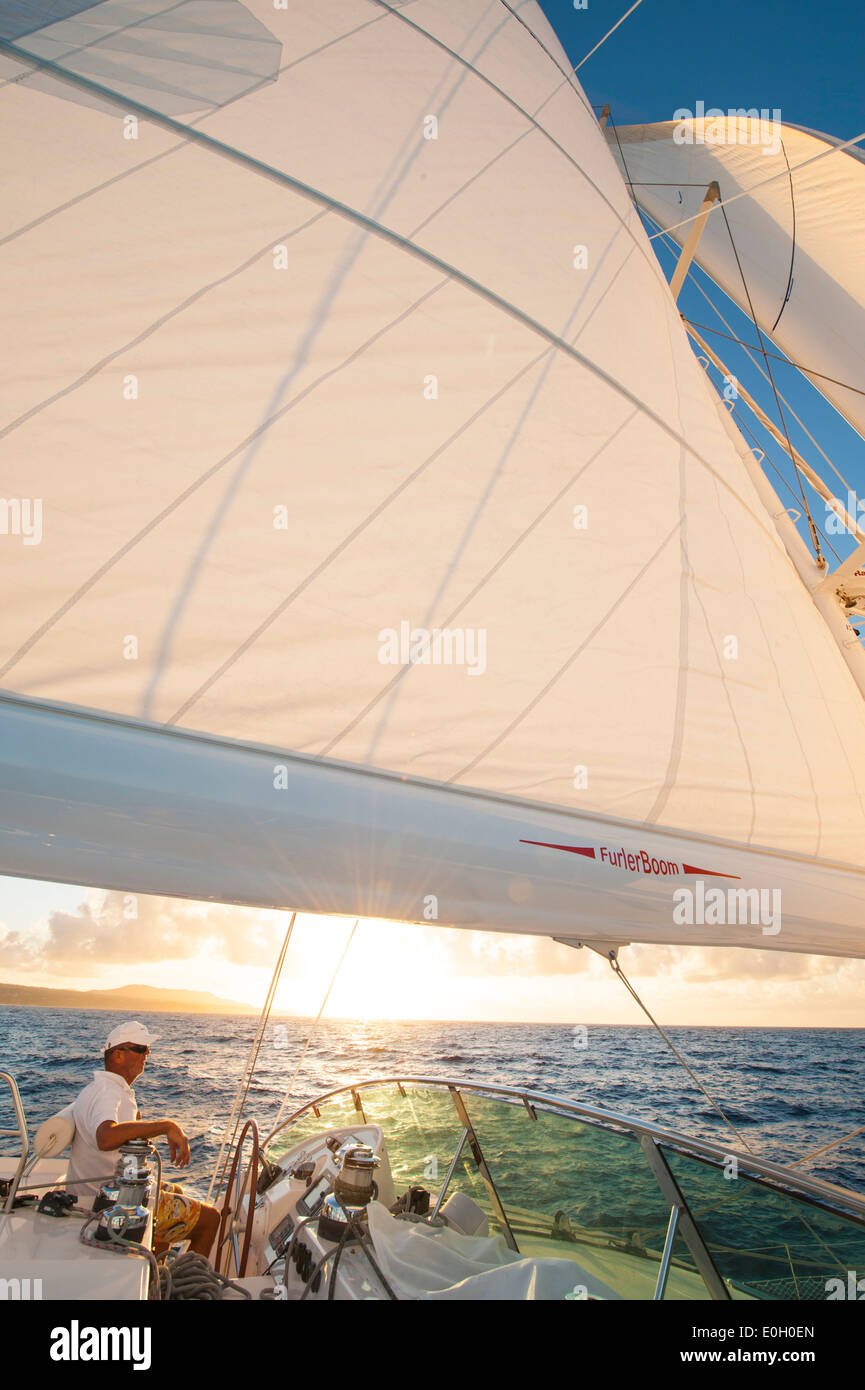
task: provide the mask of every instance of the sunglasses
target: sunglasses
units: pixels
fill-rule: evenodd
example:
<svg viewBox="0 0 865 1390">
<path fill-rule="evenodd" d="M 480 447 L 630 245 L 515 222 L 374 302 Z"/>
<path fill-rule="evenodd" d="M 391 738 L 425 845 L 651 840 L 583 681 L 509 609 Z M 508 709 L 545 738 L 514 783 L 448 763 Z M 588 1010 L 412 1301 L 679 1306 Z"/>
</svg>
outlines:
<svg viewBox="0 0 865 1390">
<path fill-rule="evenodd" d="M 118 1050 L 123 1050 L 141 1055 L 145 1055 L 149 1054 L 150 1048 L 144 1045 L 124 1044 L 123 1045 L 119 1045 Z"/>
</svg>

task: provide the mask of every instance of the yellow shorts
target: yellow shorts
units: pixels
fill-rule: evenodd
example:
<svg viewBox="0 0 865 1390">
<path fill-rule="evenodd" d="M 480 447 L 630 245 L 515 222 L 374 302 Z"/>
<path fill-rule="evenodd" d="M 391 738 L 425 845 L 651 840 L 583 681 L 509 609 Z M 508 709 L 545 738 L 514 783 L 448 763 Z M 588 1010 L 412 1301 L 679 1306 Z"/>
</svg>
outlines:
<svg viewBox="0 0 865 1390">
<path fill-rule="evenodd" d="M 154 1224 L 154 1237 L 157 1242 L 168 1244 L 189 1238 L 199 1219 L 202 1204 L 197 1200 L 185 1195 L 179 1184 L 162 1183 Z"/>
</svg>

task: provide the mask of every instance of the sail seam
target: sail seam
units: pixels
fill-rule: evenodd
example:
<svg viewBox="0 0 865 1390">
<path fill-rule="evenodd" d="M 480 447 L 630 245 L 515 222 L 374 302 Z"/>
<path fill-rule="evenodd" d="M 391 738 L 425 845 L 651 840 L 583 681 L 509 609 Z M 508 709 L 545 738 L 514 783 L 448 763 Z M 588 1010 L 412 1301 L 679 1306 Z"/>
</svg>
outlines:
<svg viewBox="0 0 865 1390">
<path fill-rule="evenodd" d="M 36 644 L 49 631 L 123 558 L 142 540 L 197 491 L 235 458 L 280 417 L 302 400 L 324 380 L 342 370 L 385 333 L 402 321 L 432 295 L 436 293 L 449 282 L 445 279 L 434 286 L 393 320 L 380 328 L 337 366 L 324 373 L 285 404 L 276 414 L 269 417 L 250 434 L 238 443 L 229 453 L 206 470 L 101 565 L 16 651 L 0 669 L 0 678 L 4 677 Z"/>
<path fill-rule="evenodd" d="M 605 613 L 573 652 L 541 689 L 510 722 L 503 731 L 479 753 L 459 770 L 444 781 L 448 786 L 473 770 L 511 734 L 547 695 L 605 626 L 660 556 L 677 533 L 681 530 L 682 522 L 680 517 L 655 550 L 643 564 L 628 585 L 619 593 Z"/>
<path fill-rule="evenodd" d="M 764 534 L 774 539 L 773 534 L 753 509 L 695 448 L 649 406 L 609 373 L 515 304 L 435 254 L 412 242 L 408 238 L 352 207 L 295 177 L 196 129 L 193 142 L 334 211 L 337 215 L 399 250 L 446 274 L 451 280 L 506 314 L 586 369 L 637 408 L 666 435 L 681 445 L 711 473 L 717 477 Z M 102 96 L 128 113 L 136 113 L 178 133 L 189 131 L 189 127 L 133 99 L 124 97 L 88 79 L 56 67 L 51 61 L 24 53 L 8 41 L 0 39 L 0 52 L 17 58 L 22 56 L 35 67 L 51 72 L 62 80 Z"/>
<path fill-rule="evenodd" d="M 288 608 L 294 601 L 387 507 L 458 439 L 520 380 L 546 357 L 551 357 L 552 349 L 546 349 L 531 360 L 485 402 L 342 540 L 276 607 L 194 692 L 170 718 L 167 723 L 175 723 L 197 702 Z M 475 596 L 564 493 L 563 489 L 504 553 L 444 622 L 449 625 Z M 325 754 L 345 737 L 404 677 L 406 671 L 401 671 L 388 682 L 346 726 L 327 743 L 321 755 Z M 593 462 L 618 434 L 620 426 L 588 462 Z M 581 332 L 585 329 L 601 301 L 599 300 L 582 325 Z M 583 473 L 587 463 L 569 480 L 565 490 Z M 627 261 L 627 257 L 615 275 L 620 273 Z M 635 409 L 627 419 L 635 418 Z"/>
<path fill-rule="evenodd" d="M 179 143 L 128 168 L 48 211 L 0 239 L 0 247 L 28 232 L 93 196 L 151 166 L 195 143 L 188 134 Z M 365 29 L 383 21 L 387 15 L 380 14 L 297 58 L 292 59 L 277 70 L 277 78 L 328 49 L 335 46 Z M 189 132 L 260 88 L 271 84 L 271 78 L 257 80 L 244 90 L 229 98 L 220 105 L 191 120 L 185 128 Z M 25 72 L 22 77 L 30 76 Z"/>
<path fill-rule="evenodd" d="M 130 339 L 95 362 L 74 380 L 34 405 L 0 429 L 1 440 L 35 416 L 84 385 L 117 358 L 140 345 L 172 320 L 184 312 L 213 290 L 225 285 L 273 251 L 274 239 L 270 238 L 266 244 L 226 273 L 207 282 L 168 310 Z M 277 233 L 276 243 L 287 242 L 330 214 L 322 209 L 289 231 Z"/>
<path fill-rule="evenodd" d="M 629 224 L 630 219 L 625 219 L 604 192 L 579 163 L 543 125 L 513 98 L 471 62 L 423 27 L 392 7 L 386 0 L 370 0 L 428 39 L 466 68 L 500 96 L 521 115 L 531 123 L 532 127 L 548 140 L 553 146 L 590 185 L 624 228 L 650 264 L 655 264 Z M 537 109 L 541 110 L 556 92 L 552 92 Z M 594 122 L 594 114 L 582 96 L 581 98 Z M 569 83 L 579 97 L 580 92 Z M 515 18 L 521 18 L 512 11 Z"/>
<path fill-rule="evenodd" d="M 235 650 L 183 703 L 165 722 L 169 725 L 175 725 L 188 711 L 236 662 L 317 578 L 437 459 L 524 376 L 542 361 L 552 350 L 547 349 L 534 357 L 484 403 L 370 512 L 319 563 L 258 625 Z M 327 747 L 333 746 L 349 730 L 344 730 Z"/>
</svg>

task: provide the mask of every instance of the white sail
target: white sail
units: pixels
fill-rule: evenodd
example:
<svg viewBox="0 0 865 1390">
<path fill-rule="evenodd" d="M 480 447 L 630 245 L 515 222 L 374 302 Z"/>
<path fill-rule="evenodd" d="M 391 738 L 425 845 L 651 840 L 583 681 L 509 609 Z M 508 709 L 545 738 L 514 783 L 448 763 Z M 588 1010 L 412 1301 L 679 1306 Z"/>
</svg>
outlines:
<svg viewBox="0 0 865 1390">
<path fill-rule="evenodd" d="M 562 877 L 581 933 L 592 920 L 609 939 L 665 939 L 638 909 L 612 920 L 624 900 L 638 904 L 646 887 L 627 854 L 683 865 L 682 835 L 765 857 L 740 880 L 770 889 L 785 855 L 805 866 L 808 900 L 797 900 L 798 948 L 859 953 L 865 860 L 865 708 L 836 641 L 787 554 L 767 491 L 696 366 L 655 256 L 587 102 L 541 12 L 464 0 L 423 0 L 401 8 L 336 0 L 326 7 L 214 6 L 175 7 L 165 31 L 131 0 L 6 41 L 0 115 L 9 140 L 2 254 L 4 312 L 14 350 L 3 377 L 4 578 L 1 685 L 22 698 L 72 704 L 278 750 L 305 760 L 271 808 L 261 851 L 287 872 L 263 898 L 290 906 L 315 827 L 322 847 L 334 829 L 332 798 L 310 822 L 311 785 L 331 786 L 334 762 L 436 785 L 439 821 L 458 820 L 465 840 L 422 824 L 430 857 L 423 898 L 452 867 L 484 863 L 493 833 L 480 813 L 463 820 L 456 809 L 473 790 L 520 808 L 508 866 L 519 883 Z M 229 778 L 144 754 L 165 781 L 129 780 L 82 762 L 74 719 L 34 704 L 22 738 L 20 705 L 3 706 L 8 752 L 1 871 L 95 882 L 113 853 L 142 890 L 256 901 L 248 874 L 223 889 L 238 839 Z M 277 63 L 204 106 L 205 10 L 243 10 L 282 46 Z M 329 907 L 425 919 L 415 876 L 410 897 L 369 894 L 376 852 L 396 875 L 397 856 L 359 820 L 355 854 L 336 857 Z M 510 913 L 501 885 L 464 913 L 442 894 L 439 921 L 529 930 L 532 904 Z M 606 917 L 584 896 L 589 856 L 543 846 L 568 840 L 556 815 L 570 817 L 572 849 L 622 849 L 621 863 L 597 858 L 597 885 L 619 893 Z M 123 833 L 164 835 L 175 805 L 177 854 L 192 866 L 181 884 L 160 855 L 122 851 Z M 71 807 L 87 815 L 86 854 L 70 826 Z M 403 799 L 392 835 L 418 837 Z M 564 935 L 566 891 L 544 928 Z M 584 817 L 602 817 L 603 833 L 586 840 Z M 785 948 L 785 938 L 749 934 L 751 944 Z M 188 89 L 178 52 L 197 54 Z M 16 54 L 52 53 L 50 71 Z M 662 874 L 666 923 L 673 883 Z"/>
<path fill-rule="evenodd" d="M 768 120 L 754 116 L 703 117 L 649 125 L 620 127 L 609 133 L 610 146 L 639 204 L 682 245 L 711 182 L 717 182 L 727 208 L 710 213 L 694 257 L 724 291 L 777 343 L 861 434 L 865 433 L 865 159 L 855 147 L 826 154 L 839 140 L 780 122 L 767 113 Z"/>
</svg>

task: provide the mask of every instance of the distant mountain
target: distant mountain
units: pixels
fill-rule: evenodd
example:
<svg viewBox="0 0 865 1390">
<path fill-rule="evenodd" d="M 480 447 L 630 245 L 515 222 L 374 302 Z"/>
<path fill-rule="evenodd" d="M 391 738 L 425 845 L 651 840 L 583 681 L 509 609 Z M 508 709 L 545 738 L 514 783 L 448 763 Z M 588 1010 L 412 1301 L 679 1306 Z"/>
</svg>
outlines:
<svg viewBox="0 0 865 1390">
<path fill-rule="evenodd" d="M 22 986 L 0 982 L 0 1005 L 14 1005 L 26 1007 L 37 1007 L 123 1011 L 129 1013 L 140 1012 L 170 1012 L 232 1014 L 253 1014 L 259 1011 L 239 1001 L 223 999 L 211 993 L 199 991 L 165 989 L 143 985 L 132 985 L 114 989 L 90 990 L 60 989 Z"/>
</svg>

